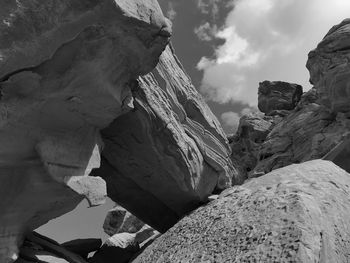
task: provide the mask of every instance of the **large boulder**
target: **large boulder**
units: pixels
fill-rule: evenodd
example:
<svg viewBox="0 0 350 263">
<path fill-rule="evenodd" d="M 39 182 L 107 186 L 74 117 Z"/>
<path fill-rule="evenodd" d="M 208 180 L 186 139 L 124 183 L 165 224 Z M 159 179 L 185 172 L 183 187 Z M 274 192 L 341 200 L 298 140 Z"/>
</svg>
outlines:
<svg viewBox="0 0 350 263">
<path fill-rule="evenodd" d="M 118 0 L 65 0 L 51 1 L 26 0 L 12 1 L 0 0 L 0 147 L 0 262 L 13 261 L 17 256 L 17 247 L 23 240 L 23 234 L 72 209 L 86 196 L 92 206 L 102 204 L 106 195 L 106 184 L 101 178 L 88 176 L 92 169 L 100 166 L 100 153 L 103 144 L 98 130 L 106 128 L 115 118 L 133 109 L 131 87 L 136 78 L 151 71 L 156 65 L 160 55 L 169 41 L 170 31 L 168 24 L 155 0 L 136 0 L 132 1 Z"/>
<path fill-rule="evenodd" d="M 252 180 L 241 186 L 237 186 L 223 192 L 218 199 L 199 209 L 184 218 L 166 233 L 157 239 L 140 255 L 132 263 L 165 262 L 275 262 L 346 262 L 350 260 L 349 252 L 350 246 L 350 224 L 348 219 L 350 215 L 350 174 L 328 161 L 315 160 L 301 164 L 288 166 L 274 171 L 264 176 Z"/>
<path fill-rule="evenodd" d="M 286 111 L 293 110 L 297 104 L 300 100 L 303 92 L 301 86 L 297 84 L 280 81 L 264 81 L 259 83 L 258 96 L 258 106 L 259 110 L 267 115 L 277 115 Z"/>
<path fill-rule="evenodd" d="M 319 44 L 316 49 L 310 52 L 308 57 L 307 66 L 310 72 L 310 82 L 316 87 L 319 97 L 320 103 L 336 112 L 350 112 L 350 65 L 349 61 L 350 55 L 350 19 L 346 19 L 339 24 L 331 28 L 330 30 Z"/>
<path fill-rule="evenodd" d="M 230 149 L 225 135 L 218 121 L 191 83 L 190 79 L 174 54 L 172 47 L 168 46 L 162 54 L 158 65 L 152 73 L 142 77 L 132 84 L 132 89 L 135 109 L 119 117 L 108 127 L 102 131 L 102 137 L 105 145 L 101 167 L 93 171 L 94 175 L 103 177 L 107 181 L 108 194 L 112 199 L 143 221 L 161 232 L 165 231 L 174 224 L 185 214 L 206 201 L 207 197 L 216 189 L 224 189 L 236 182 L 238 174 L 230 159 Z"/>
</svg>

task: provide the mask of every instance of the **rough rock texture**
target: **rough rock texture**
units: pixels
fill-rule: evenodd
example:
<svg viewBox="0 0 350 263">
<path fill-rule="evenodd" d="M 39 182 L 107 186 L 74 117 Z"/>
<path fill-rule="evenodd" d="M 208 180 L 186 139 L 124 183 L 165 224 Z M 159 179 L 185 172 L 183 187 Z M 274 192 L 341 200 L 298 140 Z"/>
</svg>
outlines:
<svg viewBox="0 0 350 263">
<path fill-rule="evenodd" d="M 132 86 L 135 107 L 134 110 L 117 118 L 112 125 L 101 132 L 105 144 L 101 168 L 94 171 L 94 175 L 101 176 L 106 180 L 108 187 L 108 195 L 115 201 L 143 221 L 161 232 L 165 231 L 175 223 L 183 215 L 197 206 L 206 199 L 215 188 L 224 189 L 237 179 L 237 173 L 230 160 L 230 149 L 220 125 L 202 98 L 195 89 L 173 52 L 172 48 L 168 46 L 161 56 L 159 64 L 152 73 L 138 79 Z"/>
<path fill-rule="evenodd" d="M 259 96 L 258 105 L 259 110 L 267 115 L 277 115 L 281 114 L 285 115 L 284 111 L 293 110 L 297 104 L 299 102 L 303 92 L 301 86 L 297 84 L 279 81 L 264 81 L 259 83 L 259 87 L 258 92 Z"/>
<path fill-rule="evenodd" d="M 288 166 L 274 171 L 267 175 L 254 179 L 243 185 L 224 191 L 217 200 L 197 210 L 182 220 L 148 247 L 133 263 L 166 262 L 277 262 L 329 262 L 340 263 L 350 261 L 350 225 L 348 219 L 350 215 L 350 175 L 329 161 L 315 160 L 301 164 Z"/>
<path fill-rule="evenodd" d="M 108 212 L 103 225 L 104 232 L 110 236 L 112 236 L 118 233 L 124 233 L 122 232 L 131 233 L 135 233 L 139 231 L 143 226 L 144 228 L 145 223 L 120 206 L 116 206 L 116 207 L 112 209 Z"/>
<path fill-rule="evenodd" d="M 316 87 L 319 97 L 320 103 L 336 112 L 350 112 L 350 65 L 349 61 L 350 57 L 350 19 L 347 19 L 342 22 L 331 29 L 317 47 L 317 48 L 309 53 L 309 58 L 307 62 L 307 67 L 310 72 L 310 82 Z"/>
<path fill-rule="evenodd" d="M 72 0 L 46 1 L 28 0 L 10 1 L 0 0 L 0 146 L 0 262 L 9 262 L 17 257 L 17 247 L 23 241 L 23 232 L 29 231 L 74 208 L 85 195 L 93 206 L 102 203 L 106 194 L 105 182 L 100 178 L 87 176 L 91 170 L 100 165 L 100 150 L 102 145 L 99 130 L 108 126 L 114 119 L 132 108 L 131 84 L 139 75 L 148 73 L 156 66 L 158 59 L 168 42 L 170 34 L 169 26 L 155 0 L 136 0 L 132 1 L 120 0 Z"/>
<path fill-rule="evenodd" d="M 256 166 L 258 161 L 258 157 L 261 145 L 265 140 L 267 136 L 272 129 L 276 121 L 274 117 L 268 116 L 262 116 L 262 114 L 256 113 L 252 113 L 242 117 L 240 120 L 239 126 L 235 135 L 229 137 L 229 141 L 232 149 L 232 160 L 236 167 L 238 168 L 242 178 L 244 179 L 248 177 L 251 172 Z"/>
<path fill-rule="evenodd" d="M 283 167 L 292 163 L 299 163 L 309 160 L 322 158 L 341 142 L 345 140 L 349 133 L 350 129 L 350 120 L 345 117 L 341 114 L 334 114 L 322 105 L 312 103 L 297 111 L 293 112 L 277 124 L 268 135 L 264 143 L 261 144 L 258 156 L 259 161 L 254 169 L 254 173 L 265 173 L 277 168 Z"/>
</svg>

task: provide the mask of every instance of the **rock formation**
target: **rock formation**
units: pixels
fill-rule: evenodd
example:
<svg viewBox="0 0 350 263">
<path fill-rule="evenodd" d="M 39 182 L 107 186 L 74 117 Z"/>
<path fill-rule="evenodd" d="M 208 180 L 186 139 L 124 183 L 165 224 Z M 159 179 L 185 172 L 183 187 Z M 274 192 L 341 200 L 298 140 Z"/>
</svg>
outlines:
<svg viewBox="0 0 350 263">
<path fill-rule="evenodd" d="M 297 84 L 279 81 L 264 81 L 259 83 L 259 87 L 258 92 L 259 96 L 258 105 L 259 110 L 267 115 L 277 115 L 281 113 L 283 114 L 286 111 L 293 110 L 299 101 L 302 95 L 302 86 Z"/>
<path fill-rule="evenodd" d="M 310 52 L 307 66 L 310 71 L 311 81 L 315 86 L 307 92 L 300 96 L 301 89 L 299 85 L 282 82 L 273 82 L 265 81 L 259 84 L 259 109 L 264 112 L 265 116 L 243 116 L 237 134 L 230 137 L 233 161 L 244 178 L 248 178 L 260 176 L 273 170 L 294 163 L 300 163 L 309 160 L 321 158 L 333 161 L 340 166 L 350 172 L 350 165 L 348 161 L 350 144 L 350 96 L 349 89 L 350 75 L 345 72 L 350 69 L 348 61 L 350 53 L 346 47 L 350 44 L 350 20 L 346 20 L 331 29 L 316 49 Z M 260 125 L 265 127 L 266 131 L 260 133 L 258 141 L 255 132 L 247 132 L 259 129 Z M 281 115 L 281 110 L 289 110 Z M 296 98 L 292 104 L 292 97 Z M 247 125 L 247 118 L 251 124 Z"/>
<path fill-rule="evenodd" d="M 172 47 L 168 46 L 161 56 L 159 63 L 152 73 L 139 78 L 132 86 L 135 109 L 119 117 L 107 128 L 102 131 L 102 136 L 105 145 L 101 168 L 93 171 L 94 175 L 100 176 L 107 182 L 108 194 L 111 198 L 143 221 L 161 232 L 165 231 L 175 223 L 183 215 L 192 210 L 202 202 L 206 201 L 207 196 L 216 188 L 223 189 L 229 186 L 234 182 L 239 180 L 230 160 L 230 149 L 220 125 L 202 98 L 197 92 L 173 52 Z"/>
<path fill-rule="evenodd" d="M 349 254 L 350 244 L 350 227 L 348 219 L 350 215 L 350 175 L 329 161 L 315 160 L 301 164 L 293 165 L 276 170 L 264 176 L 254 179 L 240 186 L 225 190 L 218 199 L 199 209 L 183 219 L 167 232 L 155 241 L 139 256 L 132 263 L 165 262 L 313 262 L 346 262 L 350 260 Z"/>
<path fill-rule="evenodd" d="M 24 235 L 51 219 L 71 210 L 86 196 L 92 206 L 103 203 L 106 193 L 105 179 L 108 185 L 107 193 L 146 222 L 162 231 L 170 227 L 186 212 L 201 204 L 215 188 L 222 189 L 230 185 L 236 173 L 229 158 L 230 150 L 220 125 L 190 82 L 168 44 L 171 32 L 168 20 L 163 15 L 156 0 L 101 0 L 46 1 L 28 0 L 10 1 L 0 0 L 0 141 L 1 147 L 0 182 L 0 262 L 11 262 L 16 259 Z M 153 74 L 145 75 L 154 69 L 162 52 L 167 48 Z M 88 176 L 94 168 L 93 176 Z"/>
<path fill-rule="evenodd" d="M 135 233 L 139 231 L 145 224 L 145 223 L 120 206 L 116 206 L 116 207 L 112 209 L 108 212 L 103 225 L 104 232 L 110 236 L 112 236 L 118 233 Z"/>
<path fill-rule="evenodd" d="M 349 61 L 350 55 L 350 19 L 347 19 L 330 29 L 322 41 L 318 44 L 317 48 L 309 53 L 309 58 L 307 62 L 307 67 L 310 72 L 310 82 L 316 87 L 319 97 L 320 103 L 331 109 L 334 112 L 350 112 L 350 65 Z"/>
</svg>

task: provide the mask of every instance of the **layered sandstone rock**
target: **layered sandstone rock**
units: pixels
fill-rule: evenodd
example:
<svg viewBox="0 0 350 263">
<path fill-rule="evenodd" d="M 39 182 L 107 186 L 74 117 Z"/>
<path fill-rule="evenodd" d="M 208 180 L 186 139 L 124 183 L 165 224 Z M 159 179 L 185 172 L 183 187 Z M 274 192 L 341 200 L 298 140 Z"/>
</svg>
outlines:
<svg viewBox="0 0 350 263">
<path fill-rule="evenodd" d="M 134 99 L 134 110 L 117 118 L 110 126 L 102 131 L 102 136 L 105 146 L 102 156 L 102 166 L 93 172 L 94 175 L 100 176 L 106 180 L 108 188 L 108 195 L 114 200 L 143 221 L 159 231 L 164 232 L 175 223 L 182 216 L 206 200 L 208 196 L 215 188 L 224 189 L 239 179 L 230 159 L 230 150 L 225 136 L 219 123 L 192 84 L 175 55 L 172 48 L 168 46 L 161 56 L 159 63 L 153 72 L 140 78 L 131 85 Z"/>
<path fill-rule="evenodd" d="M 350 112 L 350 65 L 349 61 L 350 55 L 350 19 L 347 19 L 335 26 L 328 32 L 322 41 L 318 44 L 317 48 L 309 53 L 309 58 L 307 62 L 307 67 L 310 72 L 310 82 L 316 87 L 319 97 L 320 103 L 331 109 L 334 112 Z"/>
<path fill-rule="evenodd" d="M 9 262 L 17 257 L 17 247 L 23 241 L 23 233 L 44 224 L 49 220 L 73 209 L 80 201 L 82 197 L 87 197 L 92 205 L 102 204 L 106 193 L 105 183 L 101 178 L 88 176 L 92 169 L 100 166 L 100 153 L 102 145 L 99 130 L 108 126 L 113 120 L 133 107 L 132 102 L 131 84 L 139 75 L 147 73 L 154 68 L 160 55 L 167 44 L 170 33 L 170 29 L 156 1 L 93 0 L 55 1 L 1 1 L 0 16 L 0 158 L 0 262 Z"/>
<path fill-rule="evenodd" d="M 255 262 L 345 262 L 350 260 L 348 252 L 350 248 L 350 227 L 348 219 L 350 215 L 350 175 L 329 161 L 315 160 L 279 169 L 259 178 L 253 179 L 241 186 L 234 187 L 223 192 L 218 199 L 199 209 L 183 219 L 166 233 L 160 237 L 135 259 L 132 263 L 149 262 Z"/>
<path fill-rule="evenodd" d="M 271 116 L 280 114 L 285 115 L 284 111 L 293 110 L 297 104 L 299 102 L 303 92 L 301 86 L 297 84 L 279 81 L 264 81 L 259 84 L 258 95 L 259 93 L 258 106 L 259 110 L 267 115 L 271 115 Z"/>
<path fill-rule="evenodd" d="M 237 179 L 237 174 L 230 160 L 230 148 L 220 125 L 194 87 L 168 44 L 171 32 L 168 23 L 155 0 L 108 0 L 10 1 L 0 0 L 0 145 L 0 262 L 13 261 L 17 256 L 17 247 L 23 240 L 23 234 L 72 209 L 85 197 L 94 205 L 102 204 L 106 195 L 105 179 L 108 186 L 108 194 L 141 219 L 161 231 L 165 231 L 187 212 L 204 202 L 214 189 L 224 189 Z"/>
</svg>

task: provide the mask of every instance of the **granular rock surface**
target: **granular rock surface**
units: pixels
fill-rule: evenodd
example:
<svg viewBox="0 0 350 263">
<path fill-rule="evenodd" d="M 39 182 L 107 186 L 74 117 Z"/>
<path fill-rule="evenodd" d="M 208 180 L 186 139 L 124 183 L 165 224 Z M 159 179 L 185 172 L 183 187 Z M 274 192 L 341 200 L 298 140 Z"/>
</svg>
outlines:
<svg viewBox="0 0 350 263">
<path fill-rule="evenodd" d="M 225 190 L 218 199 L 199 209 L 183 219 L 144 251 L 133 263 L 150 262 L 158 263 L 169 262 L 175 263 L 186 262 L 315 262 L 348 262 L 350 258 L 349 252 L 350 246 L 350 225 L 348 219 L 350 215 L 350 174 L 328 161 L 314 160 L 301 164 L 293 165 L 279 169 L 259 178 L 253 179 L 241 186 Z"/>
</svg>

